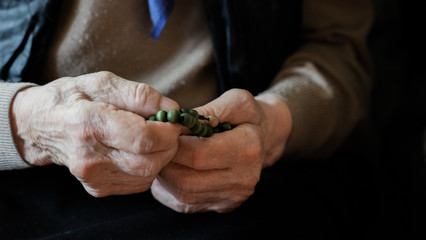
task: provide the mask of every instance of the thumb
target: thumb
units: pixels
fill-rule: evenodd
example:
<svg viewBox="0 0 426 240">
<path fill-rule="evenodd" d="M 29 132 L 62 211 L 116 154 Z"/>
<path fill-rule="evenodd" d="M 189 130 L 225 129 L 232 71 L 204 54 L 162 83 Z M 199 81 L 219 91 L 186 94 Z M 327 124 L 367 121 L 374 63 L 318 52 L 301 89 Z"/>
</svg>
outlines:
<svg viewBox="0 0 426 240">
<path fill-rule="evenodd" d="M 162 94 L 147 84 L 130 81 L 122 78 L 110 72 L 100 72 L 81 76 L 80 75 L 79 80 L 84 81 L 85 88 L 81 90 L 86 93 L 91 100 L 98 101 L 110 104 L 120 109 L 133 112 L 146 118 L 150 115 L 154 114 L 159 110 L 164 110 L 179 109 L 179 105 L 171 99 L 162 95 Z"/>
<path fill-rule="evenodd" d="M 240 124 L 246 122 L 257 122 L 259 118 L 260 113 L 256 111 L 256 102 L 252 94 L 246 90 L 238 89 L 232 89 L 227 91 L 217 98 L 203 106 L 195 108 L 200 114 L 208 116 L 209 115 L 214 115 L 218 117 L 221 122 L 228 122 L 232 124 Z"/>
</svg>

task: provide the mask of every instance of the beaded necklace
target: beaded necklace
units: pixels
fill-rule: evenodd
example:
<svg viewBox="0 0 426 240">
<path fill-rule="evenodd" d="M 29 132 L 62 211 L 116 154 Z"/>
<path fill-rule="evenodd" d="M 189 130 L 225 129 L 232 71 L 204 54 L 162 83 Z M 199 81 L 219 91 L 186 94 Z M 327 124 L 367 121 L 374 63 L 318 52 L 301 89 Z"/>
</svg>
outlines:
<svg viewBox="0 0 426 240">
<path fill-rule="evenodd" d="M 211 137 L 214 133 L 218 133 L 231 130 L 232 128 L 231 124 L 227 123 L 220 123 L 218 117 L 213 115 L 206 117 L 199 114 L 196 110 L 190 109 L 182 109 L 180 110 L 171 110 L 167 112 L 163 110 L 158 111 L 156 114 L 149 117 L 148 120 L 153 121 L 157 121 L 174 123 L 178 123 L 190 129 L 193 134 L 194 135 L 202 137 Z M 200 122 L 200 120 L 204 122 Z"/>
</svg>

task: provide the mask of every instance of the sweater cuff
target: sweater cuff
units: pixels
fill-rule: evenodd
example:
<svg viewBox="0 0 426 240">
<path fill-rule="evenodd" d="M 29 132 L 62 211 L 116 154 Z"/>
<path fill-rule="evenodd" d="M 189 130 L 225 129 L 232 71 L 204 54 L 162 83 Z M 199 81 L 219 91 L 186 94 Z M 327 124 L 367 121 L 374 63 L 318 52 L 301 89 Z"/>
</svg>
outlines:
<svg viewBox="0 0 426 240">
<path fill-rule="evenodd" d="M 279 76 L 265 93 L 271 93 L 280 97 L 287 103 L 292 115 L 292 130 L 285 149 L 284 155 L 288 158 L 297 159 L 301 158 L 320 159 L 325 158 L 334 151 L 335 147 L 333 141 L 329 141 L 336 123 L 336 109 L 334 92 L 321 75 L 317 71 L 306 71 L 292 71 L 292 73 Z"/>
<path fill-rule="evenodd" d="M 13 139 L 12 132 L 10 124 L 10 106 L 14 97 L 18 91 L 28 87 L 35 86 L 35 84 L 29 83 L 8 83 L 0 81 L 0 170 L 7 170 L 28 168 L 32 166 L 23 160 L 18 151 L 16 147 Z"/>
</svg>

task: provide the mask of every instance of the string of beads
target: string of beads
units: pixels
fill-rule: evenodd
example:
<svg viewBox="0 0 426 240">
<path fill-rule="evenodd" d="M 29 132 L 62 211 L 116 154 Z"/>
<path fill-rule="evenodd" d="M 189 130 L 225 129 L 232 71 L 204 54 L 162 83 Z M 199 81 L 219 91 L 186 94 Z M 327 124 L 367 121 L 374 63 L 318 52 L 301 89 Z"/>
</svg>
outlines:
<svg viewBox="0 0 426 240">
<path fill-rule="evenodd" d="M 153 121 L 157 121 L 174 123 L 178 123 L 190 129 L 193 134 L 197 136 L 204 137 L 211 137 L 214 133 L 218 133 L 231 130 L 232 128 L 231 124 L 227 123 L 220 123 L 218 117 L 212 115 L 207 117 L 199 114 L 196 110 L 190 109 L 182 109 L 180 110 L 171 110 L 167 112 L 163 110 L 158 111 L 156 114 L 149 117 L 148 120 Z"/>
</svg>

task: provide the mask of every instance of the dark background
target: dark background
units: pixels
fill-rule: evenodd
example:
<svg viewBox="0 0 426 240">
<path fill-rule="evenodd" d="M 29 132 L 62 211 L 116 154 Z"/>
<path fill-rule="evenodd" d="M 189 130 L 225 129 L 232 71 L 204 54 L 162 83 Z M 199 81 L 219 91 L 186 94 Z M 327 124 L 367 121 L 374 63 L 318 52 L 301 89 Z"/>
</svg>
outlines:
<svg viewBox="0 0 426 240">
<path fill-rule="evenodd" d="M 424 239 L 426 205 L 425 162 L 426 90 L 425 47 L 426 37 L 422 32 L 426 27 L 426 8 L 424 2 L 386 0 L 376 1 L 376 21 L 370 36 L 370 46 L 375 66 L 375 84 L 373 94 L 373 104 L 372 111 L 374 131 L 377 137 L 378 149 L 380 153 L 378 160 L 378 204 L 377 219 L 373 227 L 378 236 L 383 235 L 394 238 L 407 239 L 408 235 L 416 236 L 416 239 Z"/>
</svg>

